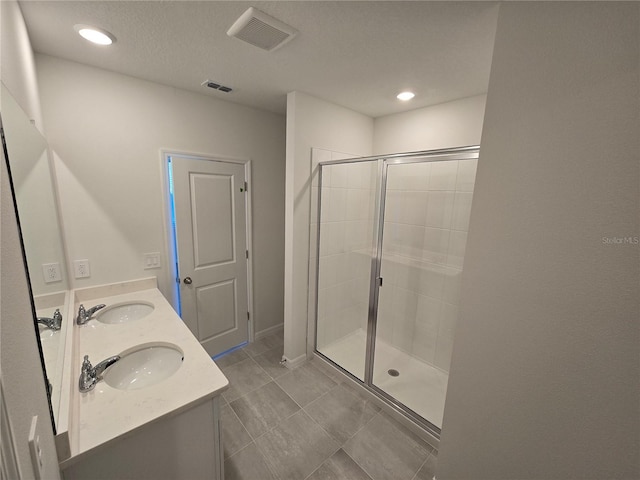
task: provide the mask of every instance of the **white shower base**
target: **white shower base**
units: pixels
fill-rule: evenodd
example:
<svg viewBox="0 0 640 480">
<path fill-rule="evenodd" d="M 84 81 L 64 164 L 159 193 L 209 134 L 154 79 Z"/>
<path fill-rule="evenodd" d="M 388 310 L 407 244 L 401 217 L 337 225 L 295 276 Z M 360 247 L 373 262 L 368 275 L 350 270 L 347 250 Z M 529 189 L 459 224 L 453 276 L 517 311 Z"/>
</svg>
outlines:
<svg viewBox="0 0 640 480">
<path fill-rule="evenodd" d="M 439 428 L 442 426 L 444 407 L 448 377 L 447 373 L 403 352 L 381 340 L 376 340 L 373 384 Z M 366 332 L 360 329 L 317 350 L 355 376 L 363 380 L 365 364 L 366 338 Z M 399 371 L 399 376 L 393 377 L 387 373 L 390 368 Z"/>
</svg>

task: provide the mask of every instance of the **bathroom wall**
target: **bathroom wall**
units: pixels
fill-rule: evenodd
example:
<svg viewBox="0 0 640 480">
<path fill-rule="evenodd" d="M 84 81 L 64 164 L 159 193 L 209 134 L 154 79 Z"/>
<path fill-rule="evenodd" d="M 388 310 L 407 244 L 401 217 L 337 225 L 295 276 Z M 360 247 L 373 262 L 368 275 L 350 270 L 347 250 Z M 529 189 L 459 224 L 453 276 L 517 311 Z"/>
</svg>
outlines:
<svg viewBox="0 0 640 480">
<path fill-rule="evenodd" d="M 36 61 L 40 83 L 43 114 L 48 127 L 48 140 L 56 155 L 56 168 L 69 260 L 89 259 L 91 268 L 91 278 L 72 280 L 75 288 L 157 275 L 161 291 L 170 299 L 174 278 L 168 266 L 166 234 L 163 212 L 162 150 L 252 160 L 253 280 L 255 332 L 259 333 L 283 323 L 285 120 L 283 116 L 234 104 L 208 96 L 169 87 L 44 55 L 36 55 Z M 143 252 L 161 252 L 163 269 L 143 270 Z"/>
<path fill-rule="evenodd" d="M 505 2 L 501 3 L 462 284 L 462 301 L 451 367 L 437 471 L 438 480 L 469 479 L 640 479 L 640 350 L 640 264 L 640 160 L 640 4 L 632 2 Z"/>
<path fill-rule="evenodd" d="M 2 1 L 2 7 L 0 16 L 2 41 L 0 46 L 2 82 L 10 92 L 22 109 L 34 123 L 40 132 L 44 133 L 34 56 L 27 30 L 19 5 L 15 0 Z"/>
<path fill-rule="evenodd" d="M 403 351 L 443 370 L 448 372 L 458 312 L 460 285 L 477 163 L 476 159 L 446 161 L 388 166 L 381 277 L 385 280 L 380 290 L 377 337 Z"/>
<path fill-rule="evenodd" d="M 362 156 L 370 155 L 373 136 L 373 120 L 366 116 L 301 92 L 290 92 L 287 98 L 287 141 L 285 266 L 285 336 L 284 355 L 289 361 L 296 362 L 304 359 L 307 353 L 307 337 L 309 301 L 310 221 L 312 172 L 311 149 L 316 148 Z"/>
<path fill-rule="evenodd" d="M 19 211 L 21 233 L 25 248 L 32 291 L 35 296 L 67 289 L 67 275 L 65 271 L 65 255 L 59 228 L 55 189 L 53 185 L 48 147 L 45 139 L 3 83 L 0 95 L 0 104 L 13 184 L 16 192 L 16 200 Z M 45 283 L 42 264 L 58 263 L 60 267 L 60 281 Z"/>
<path fill-rule="evenodd" d="M 374 132 L 373 151 L 374 155 L 476 145 L 480 143 L 482 129 L 486 95 L 479 95 L 440 104 L 376 118 L 374 122 Z"/>
<path fill-rule="evenodd" d="M 2 408 L 9 416 L 8 426 L 13 434 L 11 445 L 3 445 L 3 452 L 10 447 L 14 449 L 16 462 L 22 478 L 35 478 L 27 442 L 33 416 L 37 416 L 43 463 L 42 478 L 53 479 L 59 478 L 57 458 L 39 353 L 36 341 L 26 275 L 20 247 L 16 220 L 6 172 L 4 153 L 2 153 L 0 166 L 2 183 L 0 190 L 2 197 L 0 201 L 1 210 L 0 287 L 0 361 L 2 372 L 0 380 L 4 398 Z M 42 127 L 34 82 L 35 74 L 33 70 L 32 53 L 24 22 L 17 3 L 12 1 L 2 1 L 0 5 L 2 56 L 0 74 L 2 82 L 13 88 L 13 92 L 24 110 Z"/>
</svg>

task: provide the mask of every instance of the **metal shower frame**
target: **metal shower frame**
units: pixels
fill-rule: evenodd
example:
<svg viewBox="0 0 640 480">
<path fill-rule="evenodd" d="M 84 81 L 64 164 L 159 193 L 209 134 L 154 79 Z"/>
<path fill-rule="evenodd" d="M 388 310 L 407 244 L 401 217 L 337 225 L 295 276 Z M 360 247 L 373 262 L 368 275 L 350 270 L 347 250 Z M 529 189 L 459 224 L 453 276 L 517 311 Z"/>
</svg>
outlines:
<svg viewBox="0 0 640 480">
<path fill-rule="evenodd" d="M 321 162 L 317 165 L 319 169 L 317 212 L 316 267 L 314 351 L 319 356 L 337 367 L 355 381 L 382 400 L 395 410 L 411 420 L 439 440 L 441 429 L 402 403 L 373 383 L 379 289 L 382 284 L 381 270 L 384 227 L 384 216 L 388 166 L 393 165 L 428 162 L 479 159 L 479 146 L 468 146 L 457 148 L 430 150 L 397 154 L 373 156 Z M 372 250 L 375 254 L 371 258 L 366 350 L 365 359 L 364 381 L 318 351 L 317 340 L 318 308 L 320 265 L 320 247 L 323 167 L 332 165 L 357 163 L 377 161 L 377 174 L 375 190 L 374 225 Z"/>
</svg>

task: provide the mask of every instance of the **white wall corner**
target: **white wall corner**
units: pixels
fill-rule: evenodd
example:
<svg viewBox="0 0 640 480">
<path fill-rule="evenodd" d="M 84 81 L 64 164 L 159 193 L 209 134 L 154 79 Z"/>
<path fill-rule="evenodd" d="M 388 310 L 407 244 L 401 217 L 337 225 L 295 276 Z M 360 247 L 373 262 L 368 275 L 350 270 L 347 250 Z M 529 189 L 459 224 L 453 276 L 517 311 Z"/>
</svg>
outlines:
<svg viewBox="0 0 640 480">
<path fill-rule="evenodd" d="M 291 359 L 285 355 L 285 356 L 282 357 L 282 365 L 289 369 L 294 369 L 301 365 L 305 362 L 307 361 L 307 356 L 308 355 L 304 354 L 292 359 Z"/>
<path fill-rule="evenodd" d="M 294 359 L 307 354 L 308 349 L 309 307 L 309 246 L 312 188 L 313 176 L 311 152 L 313 147 L 320 147 L 328 150 L 354 152 L 356 156 L 370 156 L 373 139 L 373 119 L 359 113 L 301 92 L 290 92 L 287 97 L 287 115 L 285 215 L 285 355 Z"/>
</svg>

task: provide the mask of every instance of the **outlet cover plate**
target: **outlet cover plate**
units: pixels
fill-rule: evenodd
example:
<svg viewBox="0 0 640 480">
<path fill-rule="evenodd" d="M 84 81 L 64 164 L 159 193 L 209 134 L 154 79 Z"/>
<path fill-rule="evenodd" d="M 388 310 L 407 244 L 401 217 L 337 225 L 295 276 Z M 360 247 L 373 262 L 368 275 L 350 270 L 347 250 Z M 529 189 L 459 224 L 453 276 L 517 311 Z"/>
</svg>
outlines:
<svg viewBox="0 0 640 480">
<path fill-rule="evenodd" d="M 76 260 L 73 262 L 74 268 L 74 274 L 76 279 L 89 277 L 91 276 L 90 265 L 89 260 L 83 259 L 85 260 Z"/>
<path fill-rule="evenodd" d="M 47 264 L 42 264 L 43 274 L 45 283 L 50 283 L 57 282 L 62 280 L 60 269 L 60 263 L 49 263 Z"/>
</svg>

